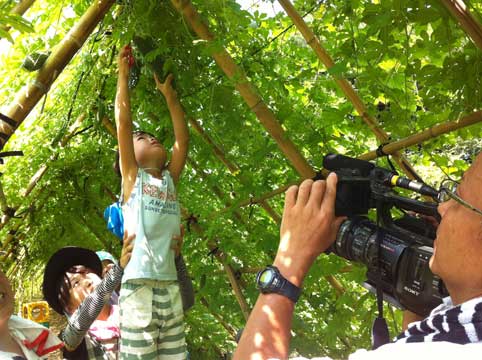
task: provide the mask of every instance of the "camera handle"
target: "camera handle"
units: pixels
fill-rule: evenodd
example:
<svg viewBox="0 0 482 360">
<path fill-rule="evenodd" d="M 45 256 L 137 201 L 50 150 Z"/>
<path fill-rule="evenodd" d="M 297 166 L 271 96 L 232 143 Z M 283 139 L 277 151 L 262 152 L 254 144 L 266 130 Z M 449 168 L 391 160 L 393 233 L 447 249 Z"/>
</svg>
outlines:
<svg viewBox="0 0 482 360">
<path fill-rule="evenodd" d="M 381 281 L 381 263 L 380 265 L 381 242 L 384 236 L 384 232 L 382 227 L 380 227 L 376 237 L 377 265 L 377 269 L 375 282 L 376 286 L 376 295 L 378 315 L 373 324 L 372 329 L 372 349 L 374 350 L 383 345 L 389 343 L 390 340 L 388 326 L 383 315 L 383 291 Z M 377 226 L 380 226 L 381 219 L 379 214 L 382 214 L 384 204 L 382 200 L 378 198 L 377 203 Z"/>
</svg>

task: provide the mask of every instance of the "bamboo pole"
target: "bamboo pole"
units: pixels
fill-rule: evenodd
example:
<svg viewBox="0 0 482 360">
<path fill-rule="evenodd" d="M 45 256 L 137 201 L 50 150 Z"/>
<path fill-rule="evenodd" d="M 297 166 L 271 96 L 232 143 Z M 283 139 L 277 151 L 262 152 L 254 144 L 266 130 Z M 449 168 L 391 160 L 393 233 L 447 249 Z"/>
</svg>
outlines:
<svg viewBox="0 0 482 360">
<path fill-rule="evenodd" d="M 196 172 L 196 174 L 200 176 L 204 181 L 207 185 L 208 181 L 208 175 L 204 170 L 200 169 L 198 165 L 192 159 L 188 157 L 187 162 Z M 231 204 L 228 200 L 224 200 L 226 199 L 226 197 L 224 193 L 217 185 L 214 184 L 210 186 L 211 189 L 218 198 L 225 203 L 226 206 L 230 208 Z M 236 211 L 233 211 L 233 214 L 238 221 L 244 223 L 242 224 L 246 224 L 240 213 Z"/>
<path fill-rule="evenodd" d="M 463 0 L 441 0 L 444 6 L 448 9 L 451 14 L 459 23 L 459 24 L 469 37 L 480 50 L 482 50 L 482 25 L 476 20 L 467 7 Z"/>
<path fill-rule="evenodd" d="M 211 315 L 220 323 L 234 339 L 236 335 L 236 331 L 234 327 L 224 320 L 222 316 L 211 309 L 209 304 L 205 297 L 201 297 L 200 300 L 201 304 L 206 307 L 206 308 Z"/>
<path fill-rule="evenodd" d="M 36 0 L 22 0 L 17 4 L 10 10 L 10 14 L 14 14 L 20 16 L 22 16 L 31 6 L 34 2 Z M 11 28 L 11 26 L 6 25 L 2 25 L 4 26 L 1 26 L 4 31 L 8 32 Z"/>
<path fill-rule="evenodd" d="M 451 121 L 441 124 L 436 125 L 417 134 L 412 135 L 406 138 L 388 144 L 382 147 L 381 151 L 386 154 L 391 154 L 399 150 L 418 144 L 447 133 L 482 122 L 482 110 L 478 110 L 457 120 Z M 359 158 L 365 160 L 371 160 L 378 157 L 377 150 L 373 150 L 360 156 Z"/>
<path fill-rule="evenodd" d="M 95 0 L 79 20 L 79 21 L 56 47 L 43 66 L 38 72 L 34 81 L 23 90 L 18 93 L 13 104 L 5 113 L 8 117 L 15 121 L 15 126 L 12 127 L 4 122 L 0 123 L 0 132 L 2 136 L 0 148 L 3 148 L 10 137 L 27 116 L 41 98 L 49 89 L 52 84 L 75 54 L 82 46 L 90 34 L 114 3 L 116 0 Z"/>
<path fill-rule="evenodd" d="M 11 13 L 21 16 L 30 8 L 35 1 L 36 0 L 21 0 L 18 4 L 14 6 L 10 12 Z"/>
<path fill-rule="evenodd" d="M 319 59 L 324 63 L 328 70 L 335 66 L 335 63 L 327 52 L 321 45 L 319 40 L 305 22 L 303 18 L 298 13 L 289 0 L 277 0 L 281 5 L 303 36 L 306 42 L 314 51 Z M 345 95 L 352 103 L 356 110 L 363 120 L 369 127 L 379 141 L 385 143 L 389 141 L 389 136 L 379 125 L 376 119 L 371 116 L 357 93 L 351 84 L 346 79 L 336 76 L 333 78 Z M 393 155 L 395 159 L 407 176 L 413 179 L 417 177 L 416 172 L 405 158 L 401 154 L 395 153 Z"/>
<path fill-rule="evenodd" d="M 304 178 L 311 178 L 316 174 L 306 160 L 288 137 L 286 133 L 278 121 L 273 113 L 258 94 L 256 89 L 248 80 L 243 70 L 239 68 L 224 47 L 212 53 L 214 59 L 230 80 L 234 83 L 236 88 L 251 110 L 254 112 L 261 123 L 277 143 L 279 147 L 294 167 L 300 174 Z M 174 6 L 184 17 L 187 22 L 200 38 L 211 44 L 215 45 L 213 48 L 219 49 L 219 44 L 215 42 L 215 38 L 189 0 L 170 0 Z"/>
<path fill-rule="evenodd" d="M 227 159 L 220 147 L 216 144 L 195 119 L 191 118 L 189 120 L 190 124 L 195 130 L 212 149 L 216 157 L 225 165 L 232 175 L 234 175 L 243 186 L 249 187 L 249 182 L 241 172 L 241 169 L 235 164 Z M 281 223 L 281 218 L 279 214 L 272 208 L 266 200 L 262 199 L 258 202 L 263 208 L 278 225 Z"/>
<path fill-rule="evenodd" d="M 59 152 L 54 152 L 49 158 L 46 163 L 41 166 L 31 178 L 26 188 L 22 193 L 22 198 L 24 199 L 28 197 L 43 177 L 47 172 L 52 162 L 56 161 L 59 155 Z M 70 128 L 68 133 L 60 140 L 58 145 L 61 147 L 65 147 L 75 134 L 86 117 L 85 112 L 78 117 L 74 123 Z M 21 205 L 21 204 L 11 208 L 11 213 L 4 212 L 0 224 L 0 230 L 6 225 L 15 214 L 18 209 Z"/>
<path fill-rule="evenodd" d="M 214 241 L 208 239 L 207 244 L 208 247 L 213 254 L 223 266 L 225 271 L 227 275 L 233 291 L 240 307 L 245 320 L 247 320 L 249 316 L 250 310 L 249 306 L 242 292 L 241 286 L 236 278 L 235 272 L 231 265 L 228 262 L 225 254 L 217 245 Z M 196 222 L 192 222 L 190 225 L 192 229 L 202 237 L 206 237 L 203 228 Z M 183 217 L 187 218 L 189 213 L 186 209 L 182 208 L 181 210 L 183 215 Z"/>
</svg>

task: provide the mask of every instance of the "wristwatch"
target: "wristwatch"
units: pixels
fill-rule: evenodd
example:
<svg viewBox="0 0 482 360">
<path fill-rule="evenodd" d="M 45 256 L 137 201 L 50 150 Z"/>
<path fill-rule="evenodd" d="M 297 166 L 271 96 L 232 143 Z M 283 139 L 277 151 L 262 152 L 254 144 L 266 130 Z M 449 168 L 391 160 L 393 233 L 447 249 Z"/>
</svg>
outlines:
<svg viewBox="0 0 482 360">
<path fill-rule="evenodd" d="M 274 266 L 267 266 L 266 268 L 260 271 L 257 275 L 256 282 L 257 286 L 261 293 L 266 294 L 272 293 L 276 293 L 284 296 L 296 303 L 301 293 L 301 289 L 293 284 L 282 276 L 278 268 Z"/>
</svg>

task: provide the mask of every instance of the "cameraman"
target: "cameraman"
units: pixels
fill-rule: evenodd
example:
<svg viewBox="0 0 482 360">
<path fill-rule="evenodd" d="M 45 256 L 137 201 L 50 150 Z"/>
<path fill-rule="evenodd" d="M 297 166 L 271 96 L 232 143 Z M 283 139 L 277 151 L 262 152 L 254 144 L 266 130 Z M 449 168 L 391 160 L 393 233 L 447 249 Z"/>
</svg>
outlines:
<svg viewBox="0 0 482 360">
<path fill-rule="evenodd" d="M 482 210 L 482 155 L 479 155 L 471 167 L 465 174 L 456 192 L 444 192 L 450 199 L 440 204 L 438 208 L 441 217 L 430 265 L 431 270 L 442 278 L 451 295 L 423 321 L 410 324 L 407 330 L 398 336 L 396 340 L 373 351 L 359 350 L 350 356 L 349 360 L 399 358 L 443 358 L 482 359 Z M 286 191 L 284 211 L 280 234 L 280 244 L 273 265 L 279 269 L 279 273 L 295 286 L 287 285 L 283 293 L 268 293 L 260 295 L 248 321 L 234 356 L 234 360 L 288 359 L 292 315 L 296 300 L 304 278 L 316 258 L 334 242 L 339 226 L 344 219 L 334 217 L 334 206 L 336 195 L 337 176 L 333 173 L 324 181 L 305 180 L 299 187 L 293 186 Z"/>
</svg>

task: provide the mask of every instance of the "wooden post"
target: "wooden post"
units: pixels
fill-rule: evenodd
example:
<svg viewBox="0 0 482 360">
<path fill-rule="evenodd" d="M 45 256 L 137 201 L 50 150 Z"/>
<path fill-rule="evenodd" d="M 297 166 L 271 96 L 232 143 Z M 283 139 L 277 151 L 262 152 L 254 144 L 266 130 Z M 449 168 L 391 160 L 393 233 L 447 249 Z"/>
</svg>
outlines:
<svg viewBox="0 0 482 360">
<path fill-rule="evenodd" d="M 43 66 L 38 72 L 34 81 L 23 90 L 18 93 L 12 106 L 4 113 L 16 123 L 13 127 L 4 122 L 0 123 L 0 136 L 1 134 L 0 148 L 3 148 L 10 137 L 27 116 L 41 98 L 49 89 L 52 84 L 75 54 L 82 46 L 90 34 L 113 4 L 116 0 L 94 0 L 93 4 L 86 11 L 79 21 L 56 47 Z"/>
<path fill-rule="evenodd" d="M 298 13 L 289 0 L 277 0 L 281 5 L 303 36 L 307 44 L 313 49 L 317 56 L 325 65 L 330 70 L 335 64 L 331 57 L 321 45 L 319 40 Z M 351 101 L 356 110 L 375 135 L 377 139 L 383 143 L 387 142 L 390 138 L 387 134 L 379 125 L 376 119 L 369 114 L 365 106 L 353 87 L 347 80 L 335 75 L 335 81 L 344 93 L 347 98 Z M 404 157 L 396 152 L 392 155 L 409 178 L 416 178 L 416 173 L 412 167 Z"/>
<path fill-rule="evenodd" d="M 243 98 L 250 109 L 254 112 L 261 123 L 277 143 L 279 147 L 291 163 L 303 178 L 310 178 L 316 175 L 314 171 L 290 139 L 272 112 L 257 93 L 256 89 L 248 80 L 243 70 L 239 68 L 224 47 L 212 54 L 214 59 L 227 76 L 235 85 L 235 87 Z M 200 38 L 210 43 L 214 43 L 215 38 L 189 0 L 171 0 L 172 4 L 184 17 L 187 22 Z M 215 49 L 220 48 L 217 43 Z"/>
<path fill-rule="evenodd" d="M 482 50 L 482 25 L 476 20 L 467 7 L 463 0 L 441 0 L 444 6 L 448 9 L 451 14 L 459 23 L 459 24 L 469 37 L 480 50 Z"/>
</svg>

